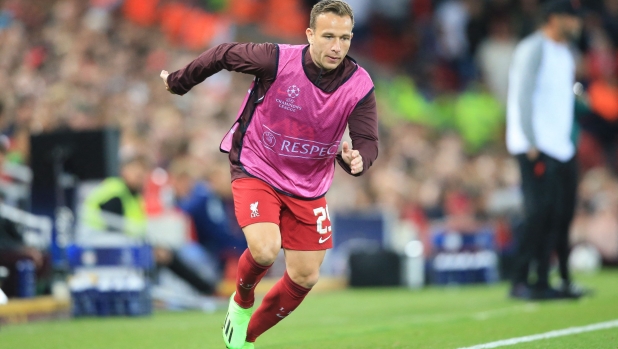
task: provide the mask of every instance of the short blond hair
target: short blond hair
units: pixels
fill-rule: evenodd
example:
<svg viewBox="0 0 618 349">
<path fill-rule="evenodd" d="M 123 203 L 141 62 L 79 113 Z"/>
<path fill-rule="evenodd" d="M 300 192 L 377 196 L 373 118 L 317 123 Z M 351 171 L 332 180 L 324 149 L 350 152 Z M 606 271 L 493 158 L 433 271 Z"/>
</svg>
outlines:
<svg viewBox="0 0 618 349">
<path fill-rule="evenodd" d="M 346 2 L 339 0 L 322 0 L 313 6 L 310 16 L 310 28 L 315 29 L 316 24 L 316 20 L 319 15 L 326 13 L 333 13 L 341 17 L 348 16 L 350 17 L 353 27 L 354 25 L 354 18 L 352 8 Z"/>
</svg>

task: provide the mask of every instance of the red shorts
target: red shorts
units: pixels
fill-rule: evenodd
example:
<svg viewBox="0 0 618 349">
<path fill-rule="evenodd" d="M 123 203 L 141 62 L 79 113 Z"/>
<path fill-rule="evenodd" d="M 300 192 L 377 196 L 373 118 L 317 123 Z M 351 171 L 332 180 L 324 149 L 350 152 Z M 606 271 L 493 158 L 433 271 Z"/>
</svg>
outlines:
<svg viewBox="0 0 618 349">
<path fill-rule="evenodd" d="M 311 200 L 305 200 L 294 198 L 278 192 L 262 180 L 251 178 L 241 178 L 232 182 L 232 189 L 236 216 L 239 224 L 243 228 L 253 223 L 268 222 L 277 224 L 280 228 L 283 248 L 293 250 L 302 250 L 306 251 L 323 250 L 332 248 L 332 229 L 325 197 Z"/>
</svg>

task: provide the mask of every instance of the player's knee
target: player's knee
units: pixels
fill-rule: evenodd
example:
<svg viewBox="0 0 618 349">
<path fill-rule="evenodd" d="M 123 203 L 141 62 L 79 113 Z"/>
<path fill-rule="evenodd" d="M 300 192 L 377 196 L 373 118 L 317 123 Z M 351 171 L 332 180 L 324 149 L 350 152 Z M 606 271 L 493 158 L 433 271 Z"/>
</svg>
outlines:
<svg viewBox="0 0 618 349">
<path fill-rule="evenodd" d="M 290 271 L 288 273 L 293 282 L 305 288 L 311 288 L 316 285 L 319 279 L 319 269 L 314 271 L 302 271 L 298 272 Z"/>
<path fill-rule="evenodd" d="M 272 246 L 268 244 L 263 244 L 261 245 L 250 248 L 251 253 L 254 260 L 259 264 L 264 266 L 273 264 L 279 252 L 280 248 L 276 246 Z"/>
</svg>

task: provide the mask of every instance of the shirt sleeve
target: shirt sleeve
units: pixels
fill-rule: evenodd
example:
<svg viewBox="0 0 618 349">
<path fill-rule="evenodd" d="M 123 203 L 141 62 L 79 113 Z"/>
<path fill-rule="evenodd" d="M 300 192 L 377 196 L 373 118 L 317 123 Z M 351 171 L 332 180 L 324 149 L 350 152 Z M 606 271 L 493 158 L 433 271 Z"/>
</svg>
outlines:
<svg viewBox="0 0 618 349">
<path fill-rule="evenodd" d="M 374 90 L 372 89 L 367 96 L 362 99 L 356 107 L 350 116 L 348 122 L 350 138 L 352 139 L 352 148 L 359 151 L 363 161 L 363 171 L 353 176 L 359 176 L 366 172 L 377 158 L 378 154 L 378 129 L 377 110 Z M 351 168 L 344 162 L 340 151 L 337 157 L 337 161 L 342 168 L 349 174 L 351 174 Z"/>
<path fill-rule="evenodd" d="M 226 43 L 214 47 L 204 52 L 189 64 L 183 68 L 170 74 L 167 79 L 168 85 L 172 92 L 179 95 L 183 95 L 196 85 L 202 82 L 207 78 L 224 69 L 230 71 L 240 72 L 253 75 L 263 79 L 274 78 L 276 74 L 278 49 L 275 44 L 267 43 L 260 44 L 250 43 Z"/>
<path fill-rule="evenodd" d="M 539 72 L 542 59 L 542 39 L 537 39 L 522 46 L 514 57 L 513 66 L 511 71 L 513 83 L 512 88 L 515 89 L 517 98 L 515 102 L 519 112 L 522 130 L 531 147 L 536 147 L 536 139 L 533 124 L 533 99 L 537 85 Z"/>
</svg>

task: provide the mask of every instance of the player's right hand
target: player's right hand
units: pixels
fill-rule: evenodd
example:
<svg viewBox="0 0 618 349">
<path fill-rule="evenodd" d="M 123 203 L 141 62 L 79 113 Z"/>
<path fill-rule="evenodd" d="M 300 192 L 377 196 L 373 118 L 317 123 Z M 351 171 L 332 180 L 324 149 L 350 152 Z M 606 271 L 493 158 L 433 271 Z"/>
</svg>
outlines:
<svg viewBox="0 0 618 349">
<path fill-rule="evenodd" d="M 162 70 L 160 74 L 160 76 L 163 80 L 167 91 L 173 94 L 173 92 L 169 87 L 169 86 L 167 82 L 167 78 L 169 74 L 166 70 Z"/>
</svg>

